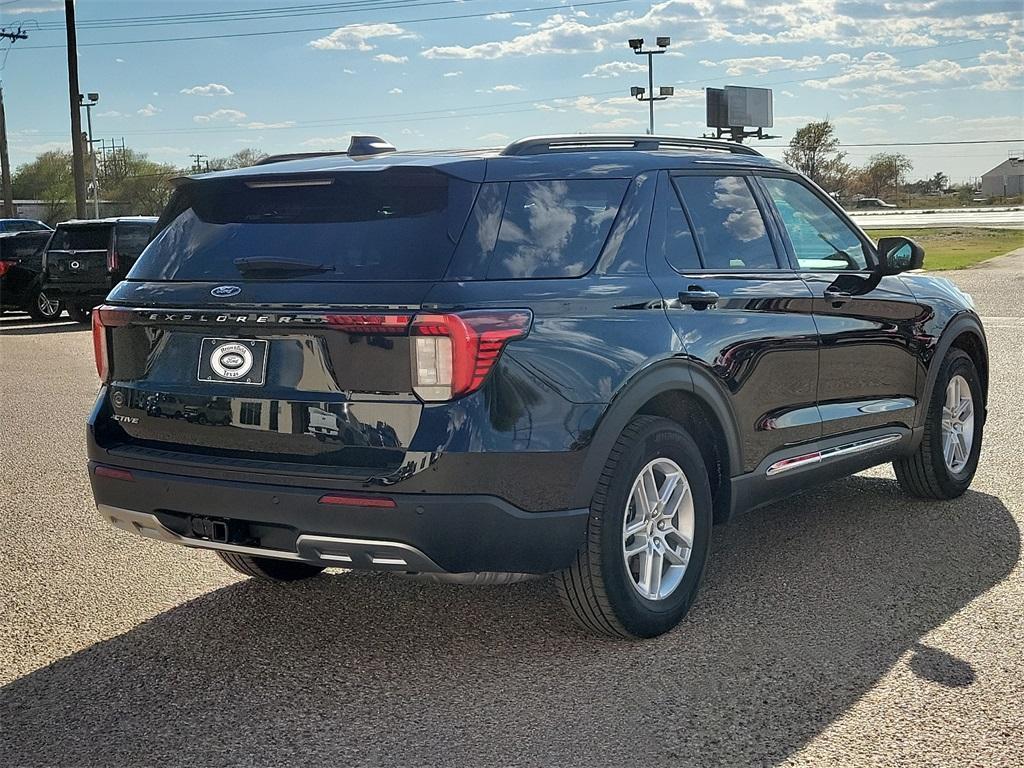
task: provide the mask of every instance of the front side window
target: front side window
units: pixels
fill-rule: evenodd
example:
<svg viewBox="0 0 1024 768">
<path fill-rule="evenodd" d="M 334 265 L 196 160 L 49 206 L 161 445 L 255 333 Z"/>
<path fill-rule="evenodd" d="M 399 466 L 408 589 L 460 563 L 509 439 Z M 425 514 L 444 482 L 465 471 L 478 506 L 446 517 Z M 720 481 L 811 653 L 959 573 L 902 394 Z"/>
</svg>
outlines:
<svg viewBox="0 0 1024 768">
<path fill-rule="evenodd" d="M 487 278 L 494 279 L 576 277 L 588 272 L 596 262 L 620 206 L 629 181 L 625 179 L 587 179 L 511 183 Z"/>
<path fill-rule="evenodd" d="M 809 188 L 792 179 L 765 176 L 762 180 L 781 217 L 801 269 L 811 271 L 866 270 L 868 262 L 864 244 L 851 227 Z"/>
<path fill-rule="evenodd" d="M 764 220 L 745 177 L 739 176 L 697 176 L 685 175 L 675 179 L 693 226 L 698 245 L 707 269 L 778 269 L 773 244 L 768 235 Z"/>
</svg>

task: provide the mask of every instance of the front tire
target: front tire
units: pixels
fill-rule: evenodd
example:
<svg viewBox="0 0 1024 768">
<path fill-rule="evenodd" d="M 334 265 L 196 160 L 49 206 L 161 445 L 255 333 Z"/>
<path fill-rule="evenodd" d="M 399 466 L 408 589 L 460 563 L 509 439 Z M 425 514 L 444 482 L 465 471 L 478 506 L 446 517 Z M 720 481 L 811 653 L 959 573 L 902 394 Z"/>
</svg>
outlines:
<svg viewBox="0 0 1024 768">
<path fill-rule="evenodd" d="M 287 583 L 315 577 L 323 571 L 323 567 L 287 560 L 283 560 L 246 555 L 227 551 L 215 550 L 217 556 L 227 565 L 238 573 L 262 580 L 278 583 Z"/>
<path fill-rule="evenodd" d="M 556 582 L 561 596 L 576 622 L 592 633 L 632 639 L 654 637 L 673 629 L 687 613 L 697 592 L 710 551 L 712 519 L 712 499 L 708 475 L 699 448 L 685 430 L 671 420 L 650 416 L 637 416 L 627 426 L 613 448 L 593 496 L 586 540 L 572 565 L 557 575 Z"/>
<path fill-rule="evenodd" d="M 32 299 L 27 305 L 26 310 L 31 317 L 37 321 L 43 322 L 56 320 L 61 314 L 64 308 L 62 302 L 58 299 L 48 297 L 44 290 L 40 290 L 35 293 Z"/>
<path fill-rule="evenodd" d="M 896 477 L 903 490 L 912 496 L 929 499 L 951 499 L 961 496 L 970 485 L 976 471 L 981 448 L 985 414 L 983 389 L 974 362 L 963 350 L 953 348 L 942 362 L 928 409 L 922 441 L 914 453 L 893 462 Z"/>
</svg>

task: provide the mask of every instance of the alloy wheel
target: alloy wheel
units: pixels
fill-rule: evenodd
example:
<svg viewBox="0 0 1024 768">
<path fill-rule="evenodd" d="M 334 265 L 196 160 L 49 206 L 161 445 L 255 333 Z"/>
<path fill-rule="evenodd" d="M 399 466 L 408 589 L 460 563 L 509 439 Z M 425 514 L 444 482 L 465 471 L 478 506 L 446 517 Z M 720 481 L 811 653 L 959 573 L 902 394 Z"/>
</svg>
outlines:
<svg viewBox="0 0 1024 768">
<path fill-rule="evenodd" d="M 678 464 L 668 458 L 659 458 L 650 462 L 642 469 L 632 485 L 623 524 L 622 547 L 623 559 L 633 587 L 644 598 L 654 601 L 663 600 L 672 595 L 681 584 L 691 556 L 695 527 L 693 497 L 685 474 Z"/>
<path fill-rule="evenodd" d="M 37 296 L 36 300 L 37 306 L 41 314 L 49 318 L 56 317 L 60 310 L 60 304 L 59 300 L 48 297 L 44 292 L 40 291 Z"/>
<path fill-rule="evenodd" d="M 955 375 L 950 380 L 946 389 L 941 421 L 943 454 L 947 469 L 954 474 L 963 471 L 969 460 L 973 443 L 975 415 L 970 385 L 962 375 Z"/>
</svg>

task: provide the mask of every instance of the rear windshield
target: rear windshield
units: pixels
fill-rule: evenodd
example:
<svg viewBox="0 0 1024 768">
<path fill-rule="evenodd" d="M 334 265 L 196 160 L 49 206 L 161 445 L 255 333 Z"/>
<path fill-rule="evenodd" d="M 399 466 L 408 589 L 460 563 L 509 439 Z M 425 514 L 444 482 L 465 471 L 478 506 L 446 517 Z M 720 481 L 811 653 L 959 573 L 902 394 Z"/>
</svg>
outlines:
<svg viewBox="0 0 1024 768">
<path fill-rule="evenodd" d="M 128 274 L 129 279 L 145 280 L 310 279 L 333 281 L 380 281 L 437 279 L 443 276 L 470 210 L 478 186 L 428 168 L 395 168 L 377 172 L 349 172 L 317 178 L 232 179 L 203 181 L 185 185 L 176 192 L 160 222 L 161 229 Z M 292 269 L 289 265 L 309 265 L 315 269 Z M 254 261 L 263 265 L 258 271 L 251 268 Z"/>
<path fill-rule="evenodd" d="M 104 226 L 92 226 L 58 227 L 52 238 L 49 250 L 107 250 L 110 243 L 112 228 L 109 224 Z"/>
</svg>

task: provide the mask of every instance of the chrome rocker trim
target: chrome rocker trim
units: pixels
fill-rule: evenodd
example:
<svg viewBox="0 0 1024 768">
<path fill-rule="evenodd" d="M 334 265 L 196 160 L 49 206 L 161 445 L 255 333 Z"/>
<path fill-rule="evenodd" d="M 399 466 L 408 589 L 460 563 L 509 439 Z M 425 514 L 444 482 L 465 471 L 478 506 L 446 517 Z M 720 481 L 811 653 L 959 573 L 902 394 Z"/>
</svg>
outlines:
<svg viewBox="0 0 1024 768">
<path fill-rule="evenodd" d="M 766 469 L 766 475 L 770 477 L 793 470 L 820 463 L 835 458 L 866 452 L 901 440 L 903 435 L 896 433 L 892 433 L 849 443 L 781 460 L 774 463 Z"/>
<path fill-rule="evenodd" d="M 255 556 L 303 562 L 329 567 L 355 568 L 380 571 L 384 570 L 441 573 L 446 572 L 420 550 L 407 544 L 396 542 L 302 534 L 297 537 L 295 552 L 234 544 L 184 537 L 165 527 L 155 515 L 102 504 L 96 506 L 101 517 L 117 528 L 151 539 L 193 548 L 217 550 Z"/>
</svg>

